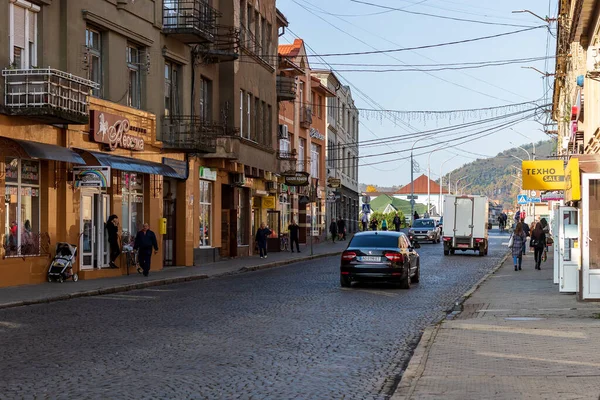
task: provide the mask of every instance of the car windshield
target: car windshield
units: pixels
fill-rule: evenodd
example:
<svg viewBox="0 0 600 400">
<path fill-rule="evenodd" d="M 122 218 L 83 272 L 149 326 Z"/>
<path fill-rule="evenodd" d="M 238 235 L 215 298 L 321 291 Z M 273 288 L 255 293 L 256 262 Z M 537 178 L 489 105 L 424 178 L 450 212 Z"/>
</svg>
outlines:
<svg viewBox="0 0 600 400">
<path fill-rule="evenodd" d="M 398 248 L 399 245 L 398 236 L 386 235 L 380 235 L 372 234 L 370 235 L 360 235 L 354 236 L 350 243 L 349 247 L 362 248 L 370 247 L 381 248 Z"/>
<path fill-rule="evenodd" d="M 433 220 L 416 220 L 413 225 L 413 227 L 420 228 L 432 228 L 435 226 Z"/>
</svg>

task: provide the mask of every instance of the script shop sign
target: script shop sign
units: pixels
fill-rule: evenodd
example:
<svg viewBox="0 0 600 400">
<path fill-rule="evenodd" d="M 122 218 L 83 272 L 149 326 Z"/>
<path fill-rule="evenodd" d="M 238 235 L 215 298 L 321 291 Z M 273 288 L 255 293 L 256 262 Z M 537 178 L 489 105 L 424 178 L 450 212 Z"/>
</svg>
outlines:
<svg viewBox="0 0 600 400">
<path fill-rule="evenodd" d="M 109 149 L 113 151 L 119 148 L 127 149 L 137 151 L 144 151 L 144 140 L 142 137 L 130 134 L 131 125 L 129 119 L 123 116 L 93 110 L 89 113 L 91 114 L 90 129 L 94 142 L 106 144 Z"/>
</svg>

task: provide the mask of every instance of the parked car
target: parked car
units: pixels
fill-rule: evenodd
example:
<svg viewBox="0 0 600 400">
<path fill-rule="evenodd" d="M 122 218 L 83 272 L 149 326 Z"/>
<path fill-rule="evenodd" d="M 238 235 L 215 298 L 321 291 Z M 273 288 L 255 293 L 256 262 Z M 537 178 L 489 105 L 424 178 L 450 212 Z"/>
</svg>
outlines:
<svg viewBox="0 0 600 400">
<path fill-rule="evenodd" d="M 440 243 L 441 238 L 440 231 L 437 227 L 436 221 L 432 218 L 422 218 L 414 221 L 413 225 L 408 232 L 408 236 L 411 241 L 423 242 L 424 241 L 429 241 L 433 243 Z"/>
<path fill-rule="evenodd" d="M 409 289 L 412 283 L 417 283 L 420 279 L 420 263 L 419 254 L 415 251 L 420 247 L 418 243 L 412 243 L 404 233 L 392 231 L 368 231 L 355 234 L 341 257 L 340 274 L 340 282 L 342 287 L 350 287 L 353 281 L 383 281 L 399 283 L 404 288 Z"/>
</svg>

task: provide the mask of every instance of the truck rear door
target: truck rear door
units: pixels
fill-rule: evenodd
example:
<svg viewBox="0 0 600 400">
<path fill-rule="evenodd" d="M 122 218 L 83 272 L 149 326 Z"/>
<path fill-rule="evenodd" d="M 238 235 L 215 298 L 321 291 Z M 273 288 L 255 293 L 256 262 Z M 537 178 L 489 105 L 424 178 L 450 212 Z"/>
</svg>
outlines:
<svg viewBox="0 0 600 400">
<path fill-rule="evenodd" d="M 455 234 L 454 237 L 472 237 L 473 233 L 473 221 L 474 203 L 473 198 L 467 197 L 457 197 L 455 201 L 455 226 L 454 230 Z"/>
</svg>

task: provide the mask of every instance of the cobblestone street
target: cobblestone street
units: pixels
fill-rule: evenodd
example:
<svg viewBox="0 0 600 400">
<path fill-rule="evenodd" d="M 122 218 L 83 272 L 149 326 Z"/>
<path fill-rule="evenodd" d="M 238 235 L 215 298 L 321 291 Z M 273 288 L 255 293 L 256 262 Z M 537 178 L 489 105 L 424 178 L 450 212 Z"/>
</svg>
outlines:
<svg viewBox="0 0 600 400">
<path fill-rule="evenodd" d="M 220 278 L 32 306 L 0 310 L 0 345 L 3 350 L 1 368 L 0 398 L 99 398 L 302 399 L 388 399 L 395 388 L 423 329 L 442 318 L 458 298 L 497 264 L 506 253 L 506 247 L 500 244 L 508 239 L 492 234 L 489 257 L 480 257 L 470 254 L 443 257 L 441 245 L 423 244 L 421 250 L 421 282 L 407 291 L 384 285 L 362 285 L 342 290 L 339 285 L 338 256 L 302 262 L 279 268 Z"/>
</svg>

